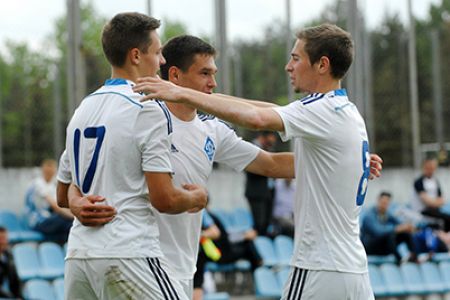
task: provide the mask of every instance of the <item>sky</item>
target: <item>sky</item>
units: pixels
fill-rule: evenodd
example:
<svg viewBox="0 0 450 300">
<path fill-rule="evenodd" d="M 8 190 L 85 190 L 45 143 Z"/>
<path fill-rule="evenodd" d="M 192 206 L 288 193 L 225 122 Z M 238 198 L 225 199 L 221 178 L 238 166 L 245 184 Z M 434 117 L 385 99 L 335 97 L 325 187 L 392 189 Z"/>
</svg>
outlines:
<svg viewBox="0 0 450 300">
<path fill-rule="evenodd" d="M 0 9 L 0 50 L 4 47 L 5 40 L 12 40 L 18 42 L 26 42 L 34 49 L 43 49 L 43 40 L 53 32 L 55 20 L 64 14 L 66 7 L 66 0 L 4 0 Z M 227 6 L 228 34 L 229 40 L 242 39 L 256 39 L 262 37 L 265 28 L 272 22 L 284 22 L 286 18 L 285 5 L 285 0 L 227 0 Z M 177 20 L 186 25 L 190 34 L 205 36 L 214 36 L 214 0 L 151 0 L 151 10 L 154 17 L 161 19 Z M 403 21 L 407 23 L 407 0 L 358 0 L 358 4 L 365 15 L 369 28 L 376 28 L 387 13 L 398 13 Z M 294 29 L 299 27 L 318 16 L 333 0 L 291 0 L 291 15 L 292 25 Z M 119 12 L 130 11 L 147 12 L 147 0 L 81 0 L 83 3 L 90 1 L 100 15 L 110 18 Z M 442 0 L 412 0 L 414 16 L 422 19 L 427 16 L 430 3 L 438 4 Z"/>
</svg>

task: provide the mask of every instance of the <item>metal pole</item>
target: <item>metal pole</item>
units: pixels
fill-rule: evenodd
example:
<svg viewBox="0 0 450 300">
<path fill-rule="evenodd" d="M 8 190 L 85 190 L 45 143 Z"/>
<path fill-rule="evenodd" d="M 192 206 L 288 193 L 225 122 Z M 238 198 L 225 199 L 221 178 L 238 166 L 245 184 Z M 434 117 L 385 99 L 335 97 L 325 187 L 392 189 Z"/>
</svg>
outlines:
<svg viewBox="0 0 450 300">
<path fill-rule="evenodd" d="M 82 38 L 80 22 L 80 6 L 79 4 L 80 0 L 67 0 L 67 14 L 68 36 L 68 67 L 67 71 L 68 81 L 68 102 L 69 118 L 72 114 L 85 95 L 86 91 L 86 83 L 84 63 L 82 52 Z"/>
<path fill-rule="evenodd" d="M 147 0 L 147 12 L 148 16 L 152 16 L 152 9 L 151 0 Z"/>
<path fill-rule="evenodd" d="M 242 69 L 242 65 L 241 56 L 238 48 L 234 47 L 235 51 L 234 56 L 234 95 L 240 97 L 244 96 L 243 95 L 243 86 Z"/>
<path fill-rule="evenodd" d="M 0 72 L 0 169 L 4 168 L 3 167 L 3 133 L 2 135 L 3 127 L 3 96 L 3 87 L 1 77 L 1 69 Z"/>
<path fill-rule="evenodd" d="M 358 30 L 357 23 L 357 0 L 348 0 L 347 5 L 348 3 L 347 25 L 347 29 L 351 34 L 353 38 L 355 47 L 357 50 L 357 28 Z M 354 101 L 358 108 L 362 108 L 358 102 L 357 95 L 357 84 L 356 80 L 357 76 L 357 72 L 356 65 L 357 65 L 356 58 L 356 53 L 355 55 L 354 61 L 349 70 L 346 77 L 347 87 L 349 98 Z"/>
<path fill-rule="evenodd" d="M 217 61 L 218 63 L 218 67 L 220 71 L 217 76 L 219 84 L 217 90 L 226 94 L 229 94 L 231 89 L 230 84 L 230 70 L 228 48 L 227 41 L 226 18 L 226 0 L 216 0 L 215 3 L 216 29 L 216 46 L 218 50 L 219 54 Z"/>
<path fill-rule="evenodd" d="M 286 0 L 286 53 L 288 58 L 290 58 L 292 47 L 293 47 L 292 43 L 292 39 L 291 18 L 291 0 Z M 294 92 L 290 82 L 289 74 L 286 74 L 287 84 L 287 90 L 288 100 L 289 102 L 294 101 Z"/>
<path fill-rule="evenodd" d="M 442 89 L 442 79 L 440 65 L 440 49 L 439 30 L 435 29 L 431 31 L 432 49 L 432 71 L 433 93 L 435 121 L 435 125 L 436 141 L 441 148 L 444 142 L 443 131 L 442 104 L 443 100 Z"/>
<path fill-rule="evenodd" d="M 54 140 L 53 138 L 54 146 L 54 157 L 57 159 L 62 152 L 63 146 L 63 140 L 61 135 L 62 131 L 61 117 L 62 113 L 61 104 L 61 90 L 59 68 L 55 65 L 54 81 L 53 88 L 53 130 Z"/>
<path fill-rule="evenodd" d="M 373 79 L 372 75 L 373 71 L 372 58 L 372 50 L 371 37 L 369 32 L 365 32 L 363 36 L 364 42 L 364 64 L 363 62 L 364 70 L 364 79 L 365 77 L 364 86 L 364 90 L 365 110 L 365 117 L 369 138 L 370 144 L 370 148 L 371 152 L 375 152 L 376 147 L 375 130 L 375 126 L 373 110 L 373 88 L 372 90 L 373 83 Z"/>
<path fill-rule="evenodd" d="M 409 72 L 410 93 L 411 117 L 411 122 L 413 146 L 413 157 L 414 167 L 417 171 L 420 167 L 421 162 L 420 141 L 420 123 L 418 99 L 417 72 L 416 46 L 415 25 L 415 21 L 413 17 L 412 10 L 412 5 L 411 0 L 408 0 L 409 26 L 408 53 L 410 70 L 409 68 Z"/>
</svg>

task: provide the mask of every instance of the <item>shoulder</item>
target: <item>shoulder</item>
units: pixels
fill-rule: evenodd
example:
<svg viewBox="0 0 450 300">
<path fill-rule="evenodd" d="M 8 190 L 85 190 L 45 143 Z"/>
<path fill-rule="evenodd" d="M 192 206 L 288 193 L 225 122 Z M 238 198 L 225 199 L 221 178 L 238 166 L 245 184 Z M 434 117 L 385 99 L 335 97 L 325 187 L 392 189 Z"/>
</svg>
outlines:
<svg viewBox="0 0 450 300">
<path fill-rule="evenodd" d="M 230 130 L 234 131 L 234 128 L 230 125 L 224 121 L 210 114 L 198 113 L 198 119 L 204 123 L 205 124 L 212 127 L 223 129 Z"/>
</svg>

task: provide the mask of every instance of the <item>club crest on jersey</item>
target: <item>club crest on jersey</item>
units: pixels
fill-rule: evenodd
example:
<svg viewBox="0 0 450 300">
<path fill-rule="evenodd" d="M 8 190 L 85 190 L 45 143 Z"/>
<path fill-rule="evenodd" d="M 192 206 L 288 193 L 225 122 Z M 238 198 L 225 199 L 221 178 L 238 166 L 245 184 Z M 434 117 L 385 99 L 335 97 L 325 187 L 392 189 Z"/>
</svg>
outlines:
<svg viewBox="0 0 450 300">
<path fill-rule="evenodd" d="M 206 142 L 205 140 L 204 150 L 209 160 L 212 161 L 215 153 L 215 147 L 214 143 L 210 137 L 207 137 Z"/>
</svg>

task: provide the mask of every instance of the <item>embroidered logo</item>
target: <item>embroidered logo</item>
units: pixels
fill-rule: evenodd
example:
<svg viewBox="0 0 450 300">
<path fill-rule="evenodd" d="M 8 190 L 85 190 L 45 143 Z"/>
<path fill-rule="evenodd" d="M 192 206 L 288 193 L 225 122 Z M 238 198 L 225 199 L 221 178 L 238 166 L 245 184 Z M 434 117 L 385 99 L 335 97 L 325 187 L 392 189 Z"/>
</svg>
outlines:
<svg viewBox="0 0 450 300">
<path fill-rule="evenodd" d="M 210 137 L 207 137 L 204 147 L 204 150 L 209 160 L 212 161 L 215 153 L 215 147 L 214 143 Z"/>
</svg>

